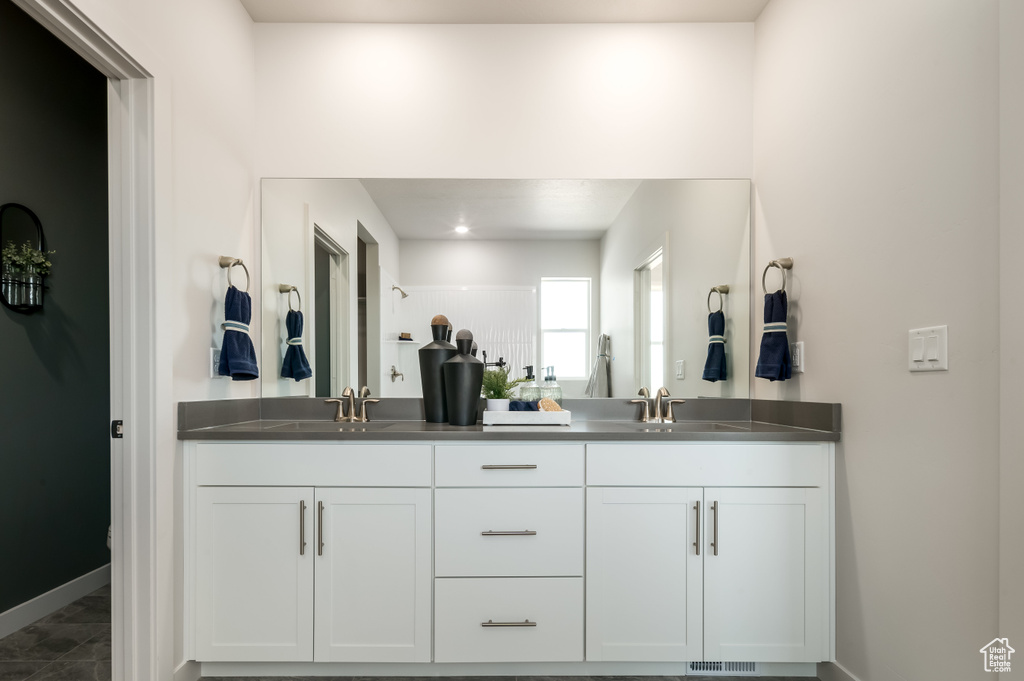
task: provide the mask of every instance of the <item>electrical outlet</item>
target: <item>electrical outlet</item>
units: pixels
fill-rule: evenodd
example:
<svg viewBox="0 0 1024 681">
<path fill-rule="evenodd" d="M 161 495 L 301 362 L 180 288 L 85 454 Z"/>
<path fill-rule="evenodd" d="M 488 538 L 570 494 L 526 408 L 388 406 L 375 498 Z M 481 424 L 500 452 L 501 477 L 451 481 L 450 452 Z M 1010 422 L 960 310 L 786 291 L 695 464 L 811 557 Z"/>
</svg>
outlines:
<svg viewBox="0 0 1024 681">
<path fill-rule="evenodd" d="M 675 363 L 675 378 L 681 380 L 685 379 L 685 360 L 677 360 Z"/>
<path fill-rule="evenodd" d="M 220 378 L 219 372 L 220 355 L 221 351 L 216 348 L 211 348 L 210 353 L 210 378 Z"/>
<path fill-rule="evenodd" d="M 805 370 L 805 362 L 804 341 L 799 341 L 790 344 L 791 356 L 791 368 L 793 373 L 803 373 Z"/>
</svg>

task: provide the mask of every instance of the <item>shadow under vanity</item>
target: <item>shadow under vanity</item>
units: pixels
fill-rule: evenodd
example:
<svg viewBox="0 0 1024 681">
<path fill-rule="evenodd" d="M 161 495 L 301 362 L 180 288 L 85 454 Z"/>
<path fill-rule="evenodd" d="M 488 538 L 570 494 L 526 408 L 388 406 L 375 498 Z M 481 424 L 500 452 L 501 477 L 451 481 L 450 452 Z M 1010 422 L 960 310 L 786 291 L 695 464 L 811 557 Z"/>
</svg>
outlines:
<svg viewBox="0 0 1024 681">
<path fill-rule="evenodd" d="M 304 397 L 179 404 L 179 434 L 184 454 L 185 644 L 188 658 L 200 661 L 205 676 L 360 675 L 437 676 L 494 675 L 678 675 L 716 668 L 757 669 L 764 675 L 815 675 L 815 663 L 834 660 L 834 444 L 840 437 L 840 405 L 735 399 L 690 400 L 672 424 L 643 424 L 628 399 L 568 400 L 574 420 L 570 427 L 453 426 L 423 423 L 421 400 L 384 399 L 374 421 L 364 424 L 334 423 L 333 406 Z"/>
</svg>

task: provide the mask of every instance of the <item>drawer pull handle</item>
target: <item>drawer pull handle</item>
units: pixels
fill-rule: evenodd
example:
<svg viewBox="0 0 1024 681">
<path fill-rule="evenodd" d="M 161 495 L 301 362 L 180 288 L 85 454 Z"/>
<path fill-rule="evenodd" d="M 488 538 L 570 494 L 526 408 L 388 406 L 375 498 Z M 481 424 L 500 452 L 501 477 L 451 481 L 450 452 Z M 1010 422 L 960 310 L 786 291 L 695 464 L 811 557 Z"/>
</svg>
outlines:
<svg viewBox="0 0 1024 681">
<path fill-rule="evenodd" d="M 518 470 L 535 469 L 539 466 L 535 464 L 506 464 L 502 465 L 482 465 L 481 470 Z"/>
<path fill-rule="evenodd" d="M 693 545 L 696 551 L 696 555 L 700 556 L 700 532 L 701 528 L 700 515 L 700 501 L 696 501 L 694 508 L 696 511 L 696 537 Z"/>
<path fill-rule="evenodd" d="M 711 545 L 713 549 L 713 555 L 718 557 L 719 553 L 718 526 L 718 502 L 717 500 L 712 503 L 712 512 L 714 517 L 713 530 L 713 539 Z"/>
<path fill-rule="evenodd" d="M 324 504 L 321 500 L 318 504 L 318 555 L 322 557 L 324 548 L 323 533 L 323 522 Z"/>
<path fill-rule="evenodd" d="M 490 530 L 481 532 L 481 536 L 532 536 L 537 535 L 537 531 L 526 530 L 520 531 L 495 531 Z"/>
<path fill-rule="evenodd" d="M 306 506 L 304 500 L 300 500 L 300 556 L 304 555 L 306 545 L 305 536 L 305 516 Z"/>
<path fill-rule="evenodd" d="M 481 627 L 537 627 L 537 622 L 532 622 L 527 619 L 522 622 L 493 622 L 493 620 L 489 620 L 481 623 Z"/>
</svg>

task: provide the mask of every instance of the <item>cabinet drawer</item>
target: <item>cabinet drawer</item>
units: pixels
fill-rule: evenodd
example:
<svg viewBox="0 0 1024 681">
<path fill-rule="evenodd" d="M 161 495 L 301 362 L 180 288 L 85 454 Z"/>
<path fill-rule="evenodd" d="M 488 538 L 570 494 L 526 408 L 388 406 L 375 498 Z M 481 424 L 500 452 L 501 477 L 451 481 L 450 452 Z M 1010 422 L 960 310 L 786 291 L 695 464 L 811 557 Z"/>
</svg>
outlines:
<svg viewBox="0 0 1024 681">
<path fill-rule="evenodd" d="M 201 485 L 345 486 L 396 487 L 429 487 L 431 479 L 431 446 L 427 444 L 346 444 L 305 442 L 301 443 L 203 443 L 196 446 L 196 484 Z"/>
<path fill-rule="evenodd" d="M 443 489 L 435 491 L 435 574 L 439 576 L 575 576 L 583 574 L 583 489 Z M 481 534 L 485 532 L 527 532 L 536 534 Z"/>
<path fill-rule="evenodd" d="M 511 578 L 507 579 L 435 579 L 435 662 L 514 662 L 581 661 L 583 657 L 583 582 L 581 578 Z M 486 623 L 503 625 L 524 624 L 527 620 L 536 626 L 482 626 Z"/>
<path fill-rule="evenodd" d="M 560 445 L 524 443 L 520 445 L 438 445 L 435 449 L 435 482 L 438 487 L 471 487 L 582 486 L 584 479 L 584 445 Z"/>
<path fill-rule="evenodd" d="M 619 444 L 587 444 L 587 484 L 591 486 L 707 486 L 812 487 L 828 485 L 828 445 L 816 443 L 723 443 Z"/>
</svg>

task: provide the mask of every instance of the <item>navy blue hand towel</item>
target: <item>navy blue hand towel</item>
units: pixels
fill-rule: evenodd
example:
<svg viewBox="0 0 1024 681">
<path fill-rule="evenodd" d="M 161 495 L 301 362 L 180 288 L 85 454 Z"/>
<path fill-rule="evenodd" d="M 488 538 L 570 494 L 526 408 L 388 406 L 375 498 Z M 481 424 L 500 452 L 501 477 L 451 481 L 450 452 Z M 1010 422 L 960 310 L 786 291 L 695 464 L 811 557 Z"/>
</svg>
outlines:
<svg viewBox="0 0 1024 681">
<path fill-rule="evenodd" d="M 710 313 L 708 317 L 709 337 L 708 353 L 702 379 L 712 382 L 726 380 L 727 376 L 726 368 L 725 341 L 724 333 L 725 327 L 725 317 L 723 312 L 721 310 Z"/>
<path fill-rule="evenodd" d="M 764 326 L 759 355 L 754 376 L 768 379 L 772 381 L 791 379 L 791 359 L 786 326 L 788 309 L 787 295 L 783 290 L 765 294 Z"/>
<path fill-rule="evenodd" d="M 509 411 L 538 411 L 538 401 L 522 401 L 512 400 L 509 404 Z"/>
<path fill-rule="evenodd" d="M 302 346 L 303 316 L 301 311 L 289 310 L 286 317 L 286 327 L 288 335 L 286 352 L 284 356 L 281 374 L 282 378 L 293 378 L 296 382 L 312 377 L 312 372 Z"/>
<path fill-rule="evenodd" d="M 249 334 L 249 324 L 251 320 L 251 298 L 247 292 L 240 291 L 233 286 L 229 286 L 225 300 L 225 321 L 223 327 L 225 331 L 222 345 L 218 370 L 219 375 L 229 376 L 234 380 L 254 380 L 259 376 L 254 347 Z"/>
</svg>

